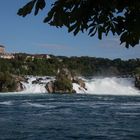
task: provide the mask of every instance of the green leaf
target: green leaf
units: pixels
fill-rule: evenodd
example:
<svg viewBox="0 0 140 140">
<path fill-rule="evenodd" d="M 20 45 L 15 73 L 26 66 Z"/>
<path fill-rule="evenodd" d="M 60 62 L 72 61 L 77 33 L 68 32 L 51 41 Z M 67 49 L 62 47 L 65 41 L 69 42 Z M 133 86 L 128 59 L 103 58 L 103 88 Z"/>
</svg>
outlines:
<svg viewBox="0 0 140 140">
<path fill-rule="evenodd" d="M 42 10 L 45 6 L 46 5 L 45 0 L 38 0 L 35 7 L 35 13 L 33 14 L 37 15 L 40 9 Z"/>
<path fill-rule="evenodd" d="M 99 26 L 98 31 L 98 37 L 101 41 L 102 37 L 102 33 L 104 32 L 104 28 L 101 26 Z"/>
<path fill-rule="evenodd" d="M 95 26 L 92 28 L 91 28 L 88 34 L 89 35 L 95 30 Z"/>
<path fill-rule="evenodd" d="M 124 32 L 121 36 L 120 38 L 121 44 L 126 41 L 127 33 L 128 32 Z"/>
<path fill-rule="evenodd" d="M 80 29 L 79 25 L 75 30 L 74 32 L 74 36 L 78 34 L 77 33 L 81 30 Z"/>
<path fill-rule="evenodd" d="M 68 32 L 70 32 L 74 30 L 77 26 L 77 23 L 73 24 L 73 25 L 69 27 Z"/>
<path fill-rule="evenodd" d="M 43 22 L 46 23 L 50 21 L 53 17 L 55 13 L 55 8 L 52 8 L 51 11 L 50 10 L 47 16 L 47 18 L 46 16 Z"/>
<path fill-rule="evenodd" d="M 95 28 L 94 32 L 90 35 L 91 37 L 95 35 L 97 31 L 97 28 Z"/>
<path fill-rule="evenodd" d="M 31 1 L 21 8 L 19 10 L 17 14 L 24 17 L 32 12 L 32 10 L 35 4 L 36 0 L 33 0 Z"/>
</svg>

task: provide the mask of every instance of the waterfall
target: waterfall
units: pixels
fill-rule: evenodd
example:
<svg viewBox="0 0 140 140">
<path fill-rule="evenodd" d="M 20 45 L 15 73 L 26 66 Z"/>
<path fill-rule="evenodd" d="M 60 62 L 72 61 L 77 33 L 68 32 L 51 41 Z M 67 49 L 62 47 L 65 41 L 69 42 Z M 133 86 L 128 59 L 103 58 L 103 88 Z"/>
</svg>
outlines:
<svg viewBox="0 0 140 140">
<path fill-rule="evenodd" d="M 106 77 L 108 78 L 94 78 L 89 80 L 85 79 L 86 87 L 87 90 L 83 89 L 80 89 L 79 85 L 74 85 L 74 89 L 79 93 L 84 93 L 95 94 L 99 94 L 116 95 L 140 95 L 140 93 L 134 86 L 134 79 L 132 78 L 122 78 L 110 77 L 112 78 Z"/>
<path fill-rule="evenodd" d="M 27 77 L 27 82 L 22 82 L 24 89 L 22 92 L 23 93 L 47 93 L 47 91 L 45 87 L 45 86 L 50 80 L 54 80 L 54 77 L 44 76 L 43 77 L 39 76 L 27 76 L 26 79 Z"/>
<path fill-rule="evenodd" d="M 83 79 L 85 82 L 86 89 L 83 88 L 78 85 L 79 84 L 73 83 L 73 89 L 77 92 L 75 93 L 93 94 L 99 95 L 103 94 L 112 95 L 140 95 L 140 91 L 135 88 L 134 85 L 134 79 L 132 78 L 123 78 L 111 77 L 108 77 L 104 78 L 97 78 L 87 79 Z M 24 93 L 47 93 L 45 86 L 49 81 L 52 81 L 56 79 L 53 77 L 43 76 L 45 77 L 33 76 L 29 76 L 26 78 L 28 78 L 27 82 L 24 82 L 22 83 L 24 87 L 24 91 L 21 92 Z"/>
</svg>

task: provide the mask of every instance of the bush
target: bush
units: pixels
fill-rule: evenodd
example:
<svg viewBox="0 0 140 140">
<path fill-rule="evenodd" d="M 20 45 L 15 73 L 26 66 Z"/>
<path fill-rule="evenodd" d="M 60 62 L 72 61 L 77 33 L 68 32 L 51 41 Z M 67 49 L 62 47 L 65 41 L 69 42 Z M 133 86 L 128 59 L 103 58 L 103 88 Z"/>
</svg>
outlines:
<svg viewBox="0 0 140 140">
<path fill-rule="evenodd" d="M 16 86 L 17 84 L 13 77 L 12 76 L 12 75 L 7 72 L 3 73 L 4 72 L 0 72 L 0 92 L 11 92 L 16 90 Z"/>
<path fill-rule="evenodd" d="M 55 90 L 56 91 L 68 92 L 72 92 L 72 84 L 71 80 L 70 80 L 65 77 L 61 77 L 63 78 L 58 79 L 54 82 Z"/>
<path fill-rule="evenodd" d="M 137 67 L 134 72 L 135 75 L 140 76 L 140 67 Z"/>
</svg>

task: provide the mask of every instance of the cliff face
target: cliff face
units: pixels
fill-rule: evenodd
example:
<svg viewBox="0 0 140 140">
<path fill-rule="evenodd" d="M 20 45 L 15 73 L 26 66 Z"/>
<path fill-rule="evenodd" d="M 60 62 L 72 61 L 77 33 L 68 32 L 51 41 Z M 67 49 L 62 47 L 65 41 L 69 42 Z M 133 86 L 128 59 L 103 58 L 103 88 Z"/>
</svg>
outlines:
<svg viewBox="0 0 140 140">
<path fill-rule="evenodd" d="M 75 83 L 79 85 L 80 87 L 85 89 L 86 90 L 85 86 L 85 82 L 81 79 L 72 74 L 67 68 L 63 68 L 60 70 L 59 71 L 56 76 L 56 80 L 54 81 L 50 81 L 50 82 L 46 84 L 46 88 L 49 93 L 77 93 L 75 92 L 77 91 L 73 90 L 73 83 Z"/>
</svg>

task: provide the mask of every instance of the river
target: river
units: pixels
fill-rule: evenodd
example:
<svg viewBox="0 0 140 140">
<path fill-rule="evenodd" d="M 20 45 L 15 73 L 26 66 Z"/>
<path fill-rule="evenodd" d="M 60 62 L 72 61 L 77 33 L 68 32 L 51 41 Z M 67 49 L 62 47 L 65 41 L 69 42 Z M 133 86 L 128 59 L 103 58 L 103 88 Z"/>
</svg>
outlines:
<svg viewBox="0 0 140 140">
<path fill-rule="evenodd" d="M 79 94 L 75 94 L 71 95 L 65 94 L 59 95 L 61 94 L 22 94 L 6 94 L 2 93 L 4 94 L 0 94 L 0 140 L 140 140 L 140 96 L 127 96 L 101 95 Z"/>
</svg>

